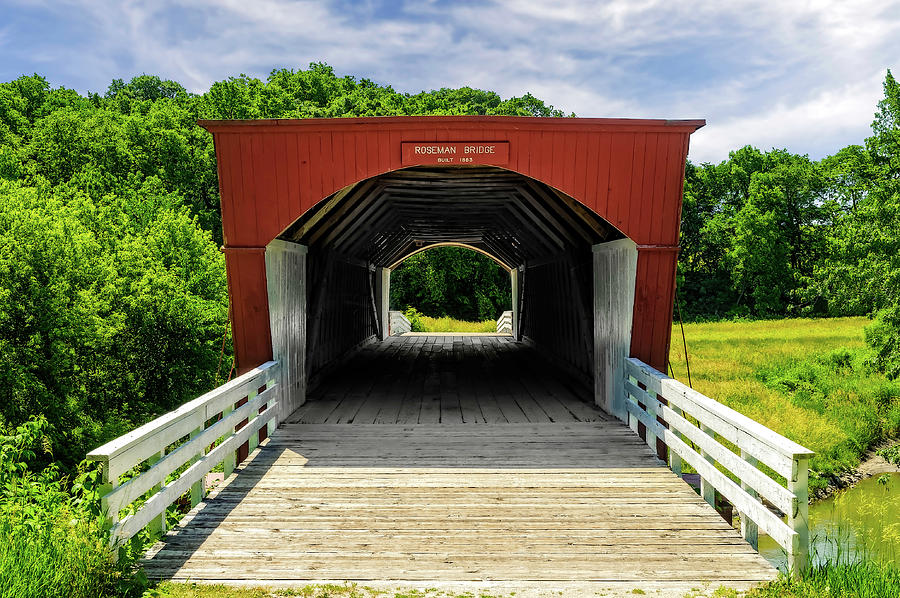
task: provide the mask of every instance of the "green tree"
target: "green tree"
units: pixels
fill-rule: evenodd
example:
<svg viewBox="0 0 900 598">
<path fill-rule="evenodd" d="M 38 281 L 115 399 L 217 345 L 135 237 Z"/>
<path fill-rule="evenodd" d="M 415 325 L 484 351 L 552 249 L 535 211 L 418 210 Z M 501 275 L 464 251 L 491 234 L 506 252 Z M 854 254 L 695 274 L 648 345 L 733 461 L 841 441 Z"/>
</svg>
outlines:
<svg viewBox="0 0 900 598">
<path fill-rule="evenodd" d="M 158 181 L 149 178 L 138 190 L 97 202 L 73 187 L 28 187 L 0 181 L 0 355 L 0 418 L 12 427 L 35 415 L 45 416 L 55 430 L 55 454 L 70 466 L 93 447 L 213 386 L 221 341 L 226 329 L 227 311 L 223 260 L 208 232 L 202 230 L 178 197 L 162 192 Z"/>
<path fill-rule="evenodd" d="M 679 261 L 679 288 L 691 316 L 721 316 L 739 314 L 769 316 L 796 313 L 804 309 L 803 295 L 798 293 L 812 273 L 823 246 L 825 232 L 834 218 L 836 203 L 827 197 L 828 186 L 820 166 L 806 157 L 779 150 L 764 152 L 748 146 L 731 153 L 728 160 L 717 165 L 687 165 L 682 222 L 682 250 Z"/>
<path fill-rule="evenodd" d="M 436 247 L 411 256 L 391 274 L 391 308 L 402 310 L 410 305 L 427 315 L 435 317 L 449 316 L 458 319 L 470 321 L 481 321 L 496 318 L 511 305 L 511 294 L 509 274 L 488 257 L 468 249 L 456 247 Z"/>
<path fill-rule="evenodd" d="M 873 135 L 865 140 L 865 148 L 846 149 L 831 160 L 847 174 L 839 179 L 844 184 L 839 188 L 851 200 L 844 202 L 845 210 L 827 238 L 827 245 L 821 262 L 816 270 L 812 292 L 828 301 L 829 312 L 836 315 L 853 314 L 875 314 L 875 322 L 867 329 L 866 338 L 875 351 L 875 364 L 892 377 L 900 376 L 900 259 L 900 86 L 888 70 L 884 83 L 884 97 L 879 103 L 872 126 Z"/>
</svg>

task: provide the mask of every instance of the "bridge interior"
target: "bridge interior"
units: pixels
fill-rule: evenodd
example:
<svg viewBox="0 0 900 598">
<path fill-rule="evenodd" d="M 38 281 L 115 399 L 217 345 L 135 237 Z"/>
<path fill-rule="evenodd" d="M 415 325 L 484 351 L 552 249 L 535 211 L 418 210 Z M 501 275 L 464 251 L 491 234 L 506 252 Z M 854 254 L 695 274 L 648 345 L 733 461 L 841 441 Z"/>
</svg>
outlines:
<svg viewBox="0 0 900 598">
<path fill-rule="evenodd" d="M 519 338 L 528 338 L 547 357 L 565 368 L 583 384 L 592 384 L 593 320 L 592 246 L 623 237 L 616 229 L 571 198 L 538 181 L 496 167 L 474 166 L 470 167 L 415 167 L 395 171 L 357 183 L 322 201 L 281 234 L 280 239 L 307 246 L 308 314 L 306 364 L 313 387 L 330 364 L 373 336 L 383 337 L 381 273 L 397 266 L 406 257 L 431 246 L 448 243 L 463 244 L 489 255 L 510 272 Z"/>
<path fill-rule="evenodd" d="M 653 595 L 678 595 L 723 584 L 740 589 L 775 576 L 777 572 L 649 449 L 598 397 L 600 386 L 624 382 L 623 370 L 615 370 L 615 358 L 625 359 L 631 337 L 637 250 L 618 230 L 566 195 L 525 176 L 493 167 L 412 167 L 350 185 L 321 202 L 280 234 L 276 251 L 265 253 L 273 354 L 283 371 L 280 398 L 289 408 L 279 426 L 232 476 L 201 504 L 149 554 L 144 564 L 150 578 L 283 586 L 340 581 L 533 595 L 627 594 L 638 588 Z M 488 254 L 510 272 L 516 322 L 513 336 L 386 336 L 386 273 L 410 254 L 439 243 L 461 243 Z M 649 333 L 655 347 L 668 336 L 667 328 Z M 665 288 L 667 272 L 660 268 L 658 278 Z"/>
<path fill-rule="evenodd" d="M 306 403 L 287 419 L 288 423 L 446 424 L 563 423 L 602 421 L 610 419 L 593 402 L 593 391 L 545 360 L 530 346 L 507 335 L 412 334 L 392 337 L 382 342 L 371 344 L 352 356 L 341 369 L 332 373 L 308 396 Z"/>
</svg>

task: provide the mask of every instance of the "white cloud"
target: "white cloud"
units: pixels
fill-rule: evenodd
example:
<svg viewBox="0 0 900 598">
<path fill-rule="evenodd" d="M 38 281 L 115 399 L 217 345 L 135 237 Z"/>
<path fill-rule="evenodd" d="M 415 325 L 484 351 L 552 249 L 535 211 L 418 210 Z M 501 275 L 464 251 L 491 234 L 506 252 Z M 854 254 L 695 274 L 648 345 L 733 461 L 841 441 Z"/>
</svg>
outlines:
<svg viewBox="0 0 900 598">
<path fill-rule="evenodd" d="M 827 90 L 801 104 L 793 105 L 779 105 L 762 113 L 734 117 L 721 123 L 715 122 L 694 134 L 691 141 L 690 157 L 697 162 L 718 162 L 726 158 L 729 151 L 748 144 L 766 150 L 773 148 L 787 148 L 797 153 L 808 153 L 815 159 L 831 153 L 850 143 L 861 144 L 869 129 L 877 103 L 882 96 L 881 89 L 882 76 L 832 90 Z"/>
<path fill-rule="evenodd" d="M 782 146 L 818 157 L 862 139 L 871 120 L 885 68 L 900 66 L 900 2 L 894 0 L 779 2 L 701 0 L 689 4 L 664 0 L 559 0 L 554 3 L 518 0 L 471 3 L 410 2 L 391 7 L 386 17 L 376 3 L 351 4 L 309 0 L 163 0 L 151 3 L 84 0 L 44 1 L 43 12 L 70 27 L 70 38 L 18 40 L 18 61 L 41 55 L 43 62 L 20 70 L 60 69 L 48 75 L 54 83 L 102 91 L 111 79 L 147 72 L 178 80 L 191 90 L 202 92 L 214 81 L 242 73 L 263 77 L 274 67 L 302 68 L 311 61 L 326 61 L 338 72 L 363 76 L 405 91 L 469 85 L 495 90 L 506 97 L 530 92 L 559 108 L 582 116 L 708 118 L 709 124 L 692 143 L 692 159 L 719 161 L 731 149 L 750 143 L 763 147 Z"/>
</svg>

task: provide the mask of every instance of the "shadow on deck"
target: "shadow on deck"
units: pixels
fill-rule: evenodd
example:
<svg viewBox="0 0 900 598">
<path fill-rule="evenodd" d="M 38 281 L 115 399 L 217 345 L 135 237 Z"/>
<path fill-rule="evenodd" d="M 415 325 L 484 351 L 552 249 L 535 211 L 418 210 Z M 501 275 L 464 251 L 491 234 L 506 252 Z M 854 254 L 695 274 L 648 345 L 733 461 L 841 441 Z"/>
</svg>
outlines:
<svg viewBox="0 0 900 598">
<path fill-rule="evenodd" d="M 722 585 L 740 588 L 775 577 L 776 572 L 686 484 L 668 470 L 627 427 L 606 418 L 557 380 L 539 378 L 539 369 L 527 365 L 534 354 L 516 354 L 512 343 L 508 362 L 497 352 L 492 359 L 509 365 L 479 373 L 488 357 L 466 356 L 466 343 L 441 358 L 423 357 L 414 344 L 395 342 L 377 346 L 354 363 L 365 375 L 384 374 L 363 381 L 347 376 L 319 389 L 317 399 L 300 408 L 287 422 L 321 420 L 317 423 L 285 423 L 252 456 L 239 472 L 202 503 L 148 555 L 145 565 L 150 578 L 286 586 L 350 580 L 369 586 L 390 585 L 515 592 L 517 596 L 563 591 L 570 595 L 594 595 L 598 592 L 629 592 L 634 588 L 675 592 Z M 411 357 L 413 373 L 409 387 L 385 366 L 391 359 L 409 368 Z M 521 389 L 510 390 L 511 373 L 520 373 Z"/>
</svg>

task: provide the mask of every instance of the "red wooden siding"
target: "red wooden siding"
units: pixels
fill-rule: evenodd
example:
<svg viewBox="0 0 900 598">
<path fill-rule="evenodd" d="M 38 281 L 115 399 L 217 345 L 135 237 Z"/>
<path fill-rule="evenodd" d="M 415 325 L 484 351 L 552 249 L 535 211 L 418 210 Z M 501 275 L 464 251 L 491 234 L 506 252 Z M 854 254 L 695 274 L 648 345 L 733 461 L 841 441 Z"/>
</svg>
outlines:
<svg viewBox="0 0 900 598">
<path fill-rule="evenodd" d="M 224 238 L 228 248 L 262 248 L 322 199 L 355 182 L 401 168 L 401 143 L 417 141 L 509 141 L 508 169 L 539 180 L 576 199 L 641 246 L 638 265 L 632 354 L 664 370 L 671 327 L 676 252 L 672 250 L 678 244 L 682 183 L 689 136 L 703 121 L 520 118 L 516 117 L 393 117 L 389 118 L 291 120 L 287 121 L 204 121 L 200 123 L 214 134 L 219 167 Z M 243 371 L 271 357 L 263 253 L 234 249 L 227 252 L 236 356 Z"/>
</svg>

